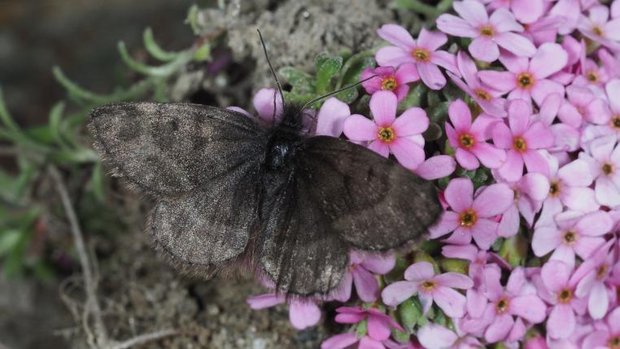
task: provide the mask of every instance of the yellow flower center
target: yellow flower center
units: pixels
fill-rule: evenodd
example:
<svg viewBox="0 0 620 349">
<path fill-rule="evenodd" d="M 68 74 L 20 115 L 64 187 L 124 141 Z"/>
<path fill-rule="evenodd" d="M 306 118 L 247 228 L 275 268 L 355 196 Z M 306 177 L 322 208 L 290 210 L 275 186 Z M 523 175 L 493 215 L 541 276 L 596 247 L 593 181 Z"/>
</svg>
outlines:
<svg viewBox="0 0 620 349">
<path fill-rule="evenodd" d="M 459 218 L 460 222 L 460 226 L 467 227 L 472 227 L 477 221 L 477 216 L 476 212 L 472 209 L 468 209 L 460 214 Z"/>
<path fill-rule="evenodd" d="M 616 336 L 614 337 L 613 337 L 609 340 L 608 345 L 610 349 L 620 349 L 620 336 Z"/>
<path fill-rule="evenodd" d="M 573 294 L 572 290 L 568 289 L 563 289 L 558 295 L 558 302 L 565 304 L 569 303 L 572 299 L 573 298 Z"/>
<path fill-rule="evenodd" d="M 524 72 L 517 75 L 517 83 L 520 88 L 524 89 L 528 89 L 532 87 L 535 81 L 534 77 L 529 73 L 528 72 Z"/>
<path fill-rule="evenodd" d="M 502 314 L 509 310 L 509 300 L 505 298 L 501 298 L 496 304 L 496 313 L 498 314 Z"/>
<path fill-rule="evenodd" d="M 603 29 L 599 26 L 595 26 L 593 29 L 594 34 L 600 37 L 601 37 L 605 34 L 604 33 Z"/>
<path fill-rule="evenodd" d="M 514 149 L 518 151 L 519 152 L 523 153 L 527 151 L 527 144 L 525 140 L 522 137 L 518 136 L 516 137 L 514 137 L 513 143 Z"/>
<path fill-rule="evenodd" d="M 613 173 L 614 171 L 614 167 L 613 165 L 609 163 L 605 163 L 602 167 L 601 169 L 602 171 L 605 175 L 609 175 Z"/>
<path fill-rule="evenodd" d="M 550 188 L 549 192 L 550 196 L 554 197 L 559 195 L 560 191 L 560 183 L 557 181 L 554 181 L 550 182 Z"/>
<path fill-rule="evenodd" d="M 603 264 L 597 268 L 596 275 L 597 279 L 600 280 L 604 279 L 605 276 L 608 270 L 608 266 L 607 264 Z"/>
<path fill-rule="evenodd" d="M 459 136 L 459 142 L 462 147 L 468 149 L 474 146 L 475 142 L 475 140 L 472 135 L 471 135 L 467 133 L 464 133 Z"/>
<path fill-rule="evenodd" d="M 427 292 L 431 292 L 436 286 L 436 284 L 434 281 L 430 280 L 426 280 L 421 284 L 421 288 L 425 291 Z"/>
<path fill-rule="evenodd" d="M 481 99 L 485 101 L 488 101 L 492 99 L 492 96 L 485 90 L 481 88 L 477 88 L 479 89 L 474 90 L 475 95 Z"/>
<path fill-rule="evenodd" d="M 428 50 L 421 48 L 415 48 L 412 52 L 411 54 L 414 59 L 419 62 L 428 62 L 430 59 L 430 53 Z"/>
<path fill-rule="evenodd" d="M 481 35 L 486 37 L 490 37 L 494 36 L 494 31 L 493 27 L 489 25 L 485 25 L 480 28 L 480 33 Z"/>
<path fill-rule="evenodd" d="M 612 117 L 611 121 L 611 125 L 613 128 L 620 129 L 620 115 L 616 115 Z"/>
<path fill-rule="evenodd" d="M 595 83 L 599 81 L 598 75 L 596 71 L 589 71 L 586 75 L 587 80 L 593 83 Z"/>
<path fill-rule="evenodd" d="M 379 140 L 386 143 L 391 143 L 396 137 L 395 133 L 392 127 L 380 127 L 377 134 Z"/>
<path fill-rule="evenodd" d="M 382 90 L 389 90 L 389 91 L 393 90 L 397 87 L 397 83 L 395 78 L 391 76 L 389 77 L 387 77 L 382 80 L 381 85 Z"/>
<path fill-rule="evenodd" d="M 569 245 L 571 245 L 575 243 L 578 238 L 578 236 L 575 232 L 571 231 L 566 231 L 563 237 L 565 243 Z"/>
</svg>

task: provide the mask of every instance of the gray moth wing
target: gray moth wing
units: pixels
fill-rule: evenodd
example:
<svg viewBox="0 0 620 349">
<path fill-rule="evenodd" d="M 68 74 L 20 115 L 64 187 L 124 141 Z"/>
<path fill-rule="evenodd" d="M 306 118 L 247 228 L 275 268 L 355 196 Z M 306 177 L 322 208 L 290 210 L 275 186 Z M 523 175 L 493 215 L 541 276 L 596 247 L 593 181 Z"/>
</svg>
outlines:
<svg viewBox="0 0 620 349">
<path fill-rule="evenodd" d="M 433 183 L 422 179 L 393 160 L 385 158 L 363 147 L 347 141 L 325 136 L 311 137 L 305 142 L 301 154 L 298 158 L 300 171 L 298 171 L 299 180 L 307 182 L 312 189 L 309 193 L 313 202 L 317 202 L 330 222 L 331 228 L 347 243 L 353 248 L 369 251 L 382 251 L 398 247 L 409 241 L 420 240 L 427 231 L 428 227 L 436 221 L 442 211 Z"/>
<path fill-rule="evenodd" d="M 97 108 L 92 112 L 89 127 L 95 139 L 95 147 L 103 155 L 104 161 L 136 188 L 156 199 L 156 205 L 149 217 L 147 229 L 157 249 L 184 272 L 202 275 L 239 256 L 244 252 L 252 229 L 257 219 L 259 170 L 264 158 L 267 139 L 264 130 L 251 119 L 242 114 L 229 110 L 194 104 L 165 104 L 144 102 L 115 104 Z"/>
<path fill-rule="evenodd" d="M 225 176 L 233 169 L 247 162 L 256 162 L 260 160 L 266 146 L 266 132 L 253 120 L 240 113 L 220 108 L 194 104 L 141 102 L 105 105 L 92 110 L 89 128 L 95 139 L 95 147 L 103 156 L 106 163 L 111 166 L 116 173 L 127 180 L 141 191 L 154 196 L 174 195 L 191 191 L 203 185 L 207 185 L 211 179 L 220 176 Z"/>
</svg>

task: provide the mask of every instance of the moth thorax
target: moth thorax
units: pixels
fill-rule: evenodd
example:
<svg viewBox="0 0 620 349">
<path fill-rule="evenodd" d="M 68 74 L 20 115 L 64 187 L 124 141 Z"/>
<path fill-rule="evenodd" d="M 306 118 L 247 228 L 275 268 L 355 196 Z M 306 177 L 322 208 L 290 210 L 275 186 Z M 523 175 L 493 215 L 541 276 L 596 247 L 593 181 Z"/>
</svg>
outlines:
<svg viewBox="0 0 620 349">
<path fill-rule="evenodd" d="M 298 139 L 291 134 L 288 134 L 284 132 L 277 132 L 272 135 L 267 151 L 266 160 L 267 170 L 276 171 L 287 168 L 290 164 L 296 152 L 298 144 Z"/>
</svg>

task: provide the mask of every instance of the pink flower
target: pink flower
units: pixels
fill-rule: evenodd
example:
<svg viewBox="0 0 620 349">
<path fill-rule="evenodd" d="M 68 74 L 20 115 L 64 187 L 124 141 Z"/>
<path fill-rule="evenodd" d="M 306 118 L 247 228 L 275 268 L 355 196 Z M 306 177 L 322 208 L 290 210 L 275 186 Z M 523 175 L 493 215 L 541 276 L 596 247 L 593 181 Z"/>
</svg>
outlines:
<svg viewBox="0 0 620 349">
<path fill-rule="evenodd" d="M 461 333 L 458 328 L 456 333 L 440 325 L 432 323 L 430 323 L 418 329 L 417 336 L 419 341 L 425 349 L 443 349 L 447 348 L 460 349 L 482 348 L 482 344 L 474 337 Z"/>
<path fill-rule="evenodd" d="M 522 176 L 524 163 L 529 172 L 538 172 L 547 175 L 549 174 L 549 167 L 546 160 L 541 152 L 542 149 L 548 148 L 553 145 L 553 135 L 547 126 L 539 121 L 534 121 L 532 117 L 532 110 L 529 104 L 522 100 L 515 100 L 510 103 L 508 111 L 508 122 L 509 126 L 503 123 L 496 123 L 493 128 L 493 140 L 496 147 L 507 150 L 505 163 L 498 169 L 499 176 L 509 181 L 516 181 Z"/>
<path fill-rule="evenodd" d="M 568 213 L 556 216 L 556 224 L 540 226 L 535 229 L 532 241 L 532 249 L 537 257 L 542 257 L 552 251 L 551 260 L 559 260 L 563 262 L 571 268 L 575 266 L 575 254 L 585 260 L 591 256 L 592 252 L 604 244 L 605 240 L 602 236 L 608 233 L 612 228 L 613 222 L 608 213 L 601 211 L 597 211 L 574 218 L 574 214 Z"/>
<path fill-rule="evenodd" d="M 585 339 L 583 343 L 583 348 L 605 348 L 616 349 L 620 344 L 620 307 L 617 307 L 608 315 L 605 322 L 599 325 L 595 331 L 590 333 Z"/>
<path fill-rule="evenodd" d="M 429 180 L 433 180 L 446 177 L 453 173 L 456 168 L 456 163 L 453 157 L 446 155 L 437 155 L 427 159 L 422 163 L 417 166 L 413 171 L 419 176 L 424 179 Z"/>
<path fill-rule="evenodd" d="M 609 251 L 615 243 L 615 239 L 612 239 L 590 255 L 592 256 L 583 262 L 578 268 L 575 273 L 580 280 L 576 289 L 576 295 L 579 297 L 586 297 L 588 300 L 588 309 L 590 316 L 594 319 L 601 319 L 606 315 L 610 304 L 610 298 L 609 294 L 613 288 L 606 285 L 613 266 L 616 262 L 613 251 Z"/>
<path fill-rule="evenodd" d="M 355 284 L 356 291 L 360 299 L 365 302 L 373 302 L 378 298 L 380 289 L 379 284 L 374 274 L 382 275 L 387 273 L 395 266 L 395 259 L 393 254 L 388 254 L 384 255 L 367 253 L 366 252 L 350 251 L 349 266 L 340 284 L 339 290 L 331 297 L 339 301 L 345 302 L 351 298 L 352 284 Z"/>
<path fill-rule="evenodd" d="M 581 134 L 577 127 L 568 124 L 563 122 L 555 122 L 562 106 L 567 103 L 563 96 L 559 94 L 549 94 L 544 100 L 539 109 L 538 119 L 547 126 L 548 126 L 554 136 L 554 145 L 547 150 L 550 152 L 570 152 L 578 150 L 580 146 L 580 140 Z"/>
<path fill-rule="evenodd" d="M 452 125 L 446 122 L 445 127 L 450 146 L 456 150 L 456 159 L 462 167 L 469 170 L 473 170 L 479 167 L 481 161 L 485 167 L 492 168 L 497 168 L 505 161 L 505 152 L 494 147 L 486 142 L 490 137 L 489 127 L 498 120 L 496 119 L 482 115 L 478 116 L 472 125 L 472 116 L 469 107 L 460 99 L 451 103 L 449 107 L 449 117 Z"/>
<path fill-rule="evenodd" d="M 360 80 L 366 80 L 362 85 L 365 89 L 367 93 L 372 94 L 376 92 L 385 90 L 394 92 L 399 100 L 397 101 L 401 101 L 406 97 L 409 90 L 408 83 L 416 81 L 420 79 L 414 64 L 403 64 L 396 68 L 388 66 L 386 67 L 368 68 L 363 71 L 360 77 Z M 369 78 L 374 75 L 378 75 L 378 77 L 367 80 Z"/>
<path fill-rule="evenodd" d="M 550 187 L 549 180 L 543 175 L 539 173 L 528 173 L 516 182 L 507 183 L 515 193 L 515 199 L 512 205 L 503 213 L 498 229 L 498 236 L 503 237 L 511 237 L 517 234 L 521 221 L 522 216 L 530 227 L 533 223 L 535 214 L 541 209 L 543 200 L 548 196 Z"/>
<path fill-rule="evenodd" d="M 484 2 L 488 3 L 489 8 L 493 9 L 502 8 L 509 8 L 510 10 L 521 23 L 531 23 L 537 20 L 541 16 L 542 16 L 545 10 L 545 1 L 517 0 L 481 0 Z"/>
<path fill-rule="evenodd" d="M 453 3 L 454 10 L 462 17 L 457 17 L 450 14 L 443 14 L 437 20 L 437 27 L 442 31 L 452 36 L 474 38 L 468 48 L 472 56 L 480 61 L 492 62 L 498 59 L 500 55 L 499 47 L 500 47 L 518 56 L 532 57 L 536 52 L 536 47 L 526 38 L 515 32 L 522 32 L 524 28 L 515 19 L 511 12 L 505 9 L 498 9 L 489 17 L 485 8 L 480 2 L 472 0 L 466 0 Z"/>
<path fill-rule="evenodd" d="M 475 64 L 471 58 L 463 51 L 457 52 L 457 67 L 464 81 L 451 72 L 446 72 L 454 83 L 456 85 L 470 96 L 482 109 L 487 114 L 497 117 L 502 117 L 506 116 L 505 105 L 505 99 L 499 97 L 503 94 L 482 83 L 477 75 L 477 69 Z"/>
<path fill-rule="evenodd" d="M 315 302 L 310 299 L 289 299 L 289 319 L 291 323 L 296 329 L 300 330 L 317 325 L 321 317 L 321 311 Z M 252 309 L 263 309 L 288 302 L 285 296 L 280 294 L 271 293 L 249 297 L 248 297 L 247 302 Z"/>
<path fill-rule="evenodd" d="M 602 205 L 613 207 L 620 205 L 620 148 L 616 143 L 616 137 L 612 136 L 607 136 L 596 139 L 589 144 L 589 154 L 584 152 L 579 154 L 579 158 L 584 160 L 590 165 L 590 169 L 595 181 L 595 190 L 596 200 Z"/>
<path fill-rule="evenodd" d="M 560 23 L 559 30 L 559 34 L 565 35 L 570 33 L 576 29 L 581 13 L 581 9 L 580 4 L 578 0 L 558 0 L 549 12 L 551 16 L 558 17 L 562 19 Z"/>
<path fill-rule="evenodd" d="M 442 33 L 428 31 L 423 27 L 417 40 L 414 40 L 407 30 L 400 26 L 392 24 L 385 24 L 377 32 L 379 36 L 397 46 L 390 46 L 381 48 L 376 54 L 376 61 L 382 66 L 398 66 L 405 63 L 414 63 L 421 80 L 430 88 L 436 90 L 445 86 L 446 80 L 437 65 L 456 73 L 455 60 L 454 56 L 445 51 L 436 50 L 447 42 L 447 36 Z"/>
<path fill-rule="evenodd" d="M 609 20 L 609 7 L 600 5 L 589 9 L 589 17 L 581 16 L 578 26 L 581 33 L 592 40 L 613 49 L 620 49 L 620 18 Z"/>
<path fill-rule="evenodd" d="M 484 250 L 480 250 L 474 245 L 444 245 L 442 248 L 442 255 L 448 258 L 454 258 L 466 260 L 470 262 L 468 268 L 468 274 L 474 282 L 474 286 L 478 287 L 482 283 L 483 273 L 487 268 L 494 268 L 499 270 L 499 266 L 508 270 L 511 266 L 495 253 Z"/>
<path fill-rule="evenodd" d="M 522 338 L 525 334 L 527 324 L 535 324 L 543 322 L 546 317 L 546 307 L 542 300 L 537 296 L 534 286 L 527 282 L 523 268 L 516 268 L 510 275 L 505 290 L 501 285 L 500 281 L 501 273 L 496 269 L 485 269 L 484 274 L 484 294 L 489 301 L 482 311 L 478 311 L 483 314 L 479 320 L 486 329 L 483 334 L 487 342 L 492 343 L 503 341 L 513 342 Z"/>
<path fill-rule="evenodd" d="M 562 17 L 549 15 L 550 16 L 542 17 L 535 21 L 524 26 L 525 31 L 521 34 L 529 39 L 537 46 L 547 42 L 552 42 L 556 41 L 558 30 L 563 21 Z"/>
<path fill-rule="evenodd" d="M 394 320 L 389 316 L 374 308 L 363 309 L 358 307 L 340 307 L 336 309 L 337 314 L 335 318 L 336 322 L 344 324 L 355 324 L 367 319 L 367 333 L 373 340 L 381 341 L 387 340 L 390 336 L 392 327 L 393 328 L 403 331 L 405 330 Z"/>
<path fill-rule="evenodd" d="M 593 181 L 593 177 L 587 162 L 580 159 L 575 160 L 565 165 L 558 169 L 558 160 L 549 156 L 550 172 L 549 179 L 550 185 L 549 194 L 543 203 L 543 210 L 537 222 L 538 226 L 555 224 L 552 217 L 563 211 L 564 206 L 576 211 L 587 212 L 596 211 L 599 207 L 595 197 L 594 191 L 589 187 Z"/>
<path fill-rule="evenodd" d="M 563 69 L 567 62 L 568 58 L 567 54 L 560 45 L 553 43 L 545 43 L 539 47 L 536 53 L 530 60 L 523 57 L 510 56 L 506 55 L 499 58 L 508 71 L 482 71 L 477 74 L 484 83 L 504 93 L 510 92 L 508 99 L 522 99 L 529 102 L 533 98 L 539 106 L 546 96 L 552 93 L 558 93 L 563 94 L 565 88 L 559 83 L 548 78 Z"/>
<path fill-rule="evenodd" d="M 582 143 L 586 144 L 599 137 L 609 135 L 613 135 L 619 138 L 620 136 L 620 99 L 616 96 L 620 96 L 620 79 L 613 79 L 606 84 L 605 88 L 609 111 L 604 115 L 609 117 L 599 125 L 589 125 L 583 130 Z"/>
<path fill-rule="evenodd" d="M 578 129 L 584 120 L 591 123 L 599 124 L 603 124 L 610 118 L 608 109 L 605 100 L 595 96 L 590 89 L 573 85 L 566 88 L 566 92 L 569 100 L 562 103 L 558 113 L 558 117 L 563 123 Z"/>
<path fill-rule="evenodd" d="M 316 119 L 316 126 L 315 135 L 323 135 L 335 137 L 339 137 L 342 134 L 345 120 L 351 115 L 350 109 L 348 105 L 334 97 L 331 97 L 325 101 L 319 110 Z"/>
<path fill-rule="evenodd" d="M 346 349 L 359 342 L 358 349 L 386 349 L 382 342 L 376 340 L 371 337 L 365 335 L 360 338 L 354 333 L 349 332 L 347 333 L 339 334 L 331 337 L 327 339 L 321 343 L 321 349 Z"/>
<path fill-rule="evenodd" d="M 438 275 L 435 275 L 432 264 L 425 262 L 418 262 L 408 267 L 404 275 L 406 281 L 401 281 L 395 282 L 389 285 L 383 290 L 382 295 L 383 302 L 387 305 L 396 306 L 411 297 L 412 295 L 417 294 L 423 307 L 425 315 L 430 309 L 434 301 L 440 307 L 447 316 L 459 318 L 465 314 L 465 297 L 452 288 L 463 289 L 467 289 L 473 287 L 473 281 L 467 276 L 457 273 L 450 272 Z"/>
<path fill-rule="evenodd" d="M 573 270 L 564 263 L 559 261 L 551 260 L 546 263 L 542 266 L 540 277 L 541 284 L 538 288 L 540 296 L 548 303 L 552 305 L 547 322 L 546 327 L 548 335 L 553 339 L 566 338 L 572 334 L 576 327 L 577 319 L 575 313 L 580 315 L 584 313 L 585 309 L 585 303 L 575 295 L 576 284 L 579 280 L 571 276 Z"/>
<path fill-rule="evenodd" d="M 262 88 L 253 96 L 253 105 L 261 122 L 270 127 L 274 122 L 274 120 L 279 121 L 282 115 L 283 107 L 282 97 L 275 89 L 269 88 Z M 240 107 L 232 106 L 227 108 L 241 113 L 249 117 L 252 115 Z"/>
<path fill-rule="evenodd" d="M 575 85 L 587 87 L 589 88 L 598 95 L 600 95 L 602 90 L 609 79 L 609 75 L 605 66 L 599 66 L 596 62 L 591 59 L 586 59 L 585 57 L 582 60 L 581 67 L 581 71 L 579 75 L 575 78 L 573 82 Z M 586 52 L 582 52 L 584 56 Z"/>
<path fill-rule="evenodd" d="M 385 157 L 392 153 L 400 164 L 407 168 L 415 168 L 424 161 L 425 156 L 423 148 L 424 140 L 420 134 L 428 128 L 429 120 L 423 109 L 417 107 L 408 109 L 396 119 L 397 98 L 394 93 L 387 91 L 378 91 L 370 97 L 370 109 L 375 121 L 360 115 L 353 115 L 346 119 L 344 126 L 344 133 L 350 140 L 358 142 L 369 142 L 368 148 Z"/>
<path fill-rule="evenodd" d="M 447 202 L 451 209 L 444 212 L 438 223 L 429 228 L 430 237 L 434 239 L 453 232 L 446 242 L 457 244 L 468 244 L 473 238 L 478 246 L 484 250 L 489 249 L 497 237 L 497 231 L 498 223 L 492 218 L 498 215 L 504 213 L 513 202 L 514 194 L 506 184 L 493 184 L 480 191 L 474 199 L 473 184 L 469 178 L 457 178 L 450 181 L 444 193 Z"/>
</svg>

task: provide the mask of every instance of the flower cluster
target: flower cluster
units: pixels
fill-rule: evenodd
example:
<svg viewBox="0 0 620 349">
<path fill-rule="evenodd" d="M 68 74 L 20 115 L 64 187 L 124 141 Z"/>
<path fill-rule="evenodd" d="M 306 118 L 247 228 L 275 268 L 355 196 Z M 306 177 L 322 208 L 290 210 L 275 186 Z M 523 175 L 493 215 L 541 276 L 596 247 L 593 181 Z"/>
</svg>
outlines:
<svg viewBox="0 0 620 349">
<path fill-rule="evenodd" d="M 345 138 L 395 160 L 423 178 L 436 181 L 444 211 L 438 222 L 429 229 L 429 241 L 405 256 L 363 254 L 352 250 L 348 272 L 339 290 L 319 300 L 290 300 L 291 321 L 297 329 L 313 325 L 321 319 L 317 301 L 349 302 L 337 309 L 336 322 L 352 325 L 351 331 L 326 339 L 321 348 L 475 348 L 501 343 L 507 348 L 620 348 L 620 243 L 618 239 L 620 207 L 620 0 L 603 3 L 598 0 L 464 0 L 453 2 L 453 12 L 438 16 L 435 30 L 422 28 L 416 38 L 398 24 L 384 24 L 376 33 L 389 43 L 375 53 L 376 66 L 361 73 L 363 87 L 369 95 L 369 115 L 350 114 L 352 106 L 330 97 L 317 113 L 315 125 L 308 121 L 312 133 Z M 447 107 L 444 114 L 430 118 L 427 114 L 433 107 L 407 104 L 413 89 L 437 96 Z M 279 110 L 273 111 L 274 90 L 263 90 L 254 101 L 261 118 L 277 117 Z M 248 300 L 256 308 L 286 301 L 271 294 Z M 441 130 L 441 135 L 430 140 L 422 135 L 433 127 Z M 459 93 L 442 93 L 457 88 Z"/>
</svg>

